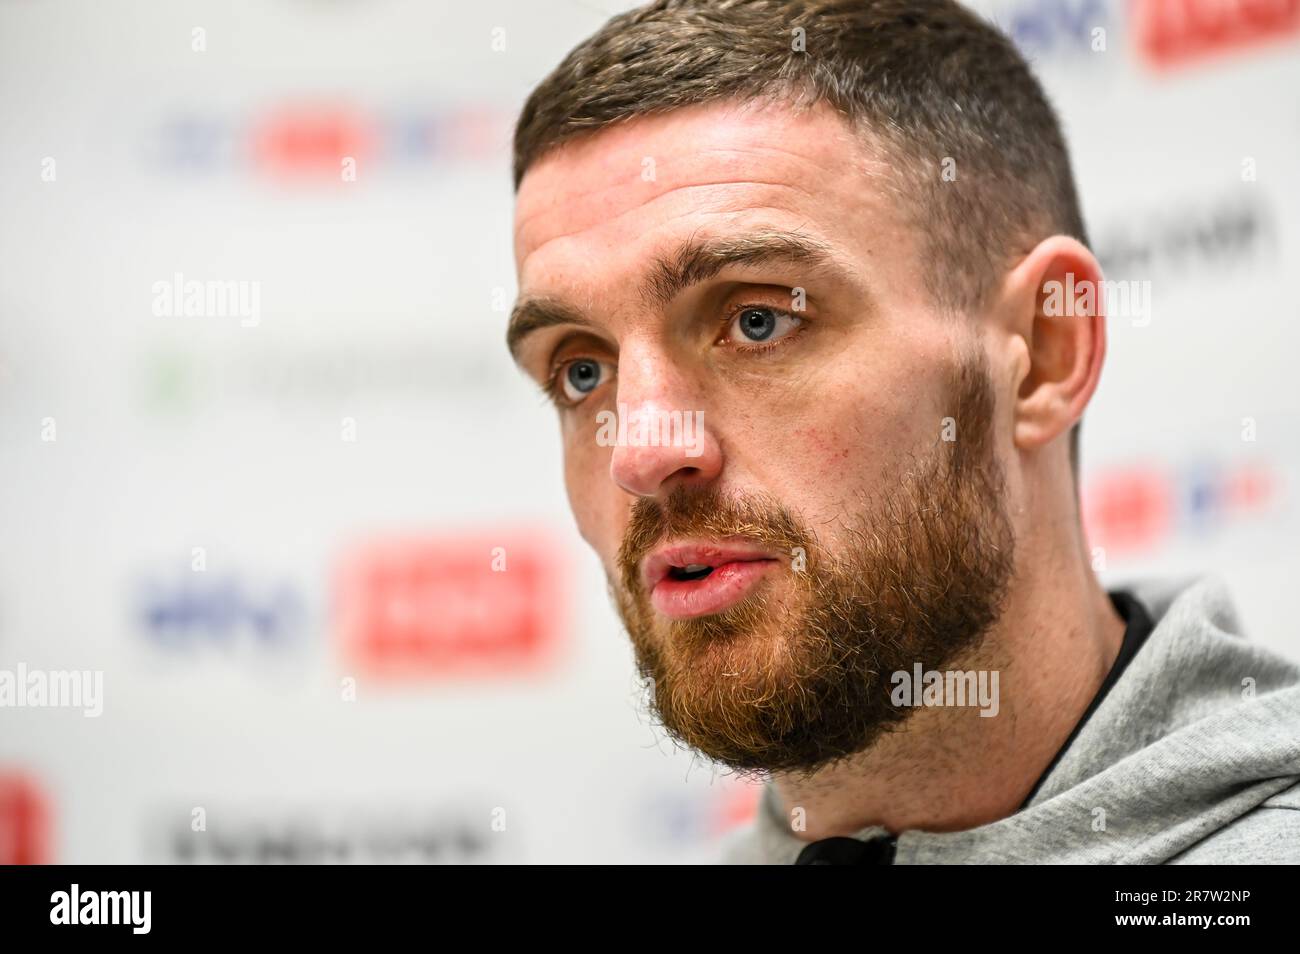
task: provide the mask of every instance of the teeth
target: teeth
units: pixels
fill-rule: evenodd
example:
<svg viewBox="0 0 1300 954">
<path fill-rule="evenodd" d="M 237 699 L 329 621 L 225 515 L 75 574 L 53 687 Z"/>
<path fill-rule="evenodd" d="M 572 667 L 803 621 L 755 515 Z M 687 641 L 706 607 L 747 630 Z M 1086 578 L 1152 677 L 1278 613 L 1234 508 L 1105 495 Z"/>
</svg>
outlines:
<svg viewBox="0 0 1300 954">
<path fill-rule="evenodd" d="M 683 568 L 686 573 L 692 573 L 711 568 L 707 565 L 699 564 L 691 564 Z"/>
</svg>

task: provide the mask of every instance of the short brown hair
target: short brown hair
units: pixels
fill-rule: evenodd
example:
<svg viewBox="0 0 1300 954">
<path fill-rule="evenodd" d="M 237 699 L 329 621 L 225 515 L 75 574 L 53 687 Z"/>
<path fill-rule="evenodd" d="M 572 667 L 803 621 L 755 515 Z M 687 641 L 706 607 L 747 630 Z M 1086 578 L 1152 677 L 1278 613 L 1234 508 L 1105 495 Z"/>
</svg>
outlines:
<svg viewBox="0 0 1300 954">
<path fill-rule="evenodd" d="M 954 0 L 658 0 L 616 16 L 572 50 L 529 96 L 515 127 L 513 172 L 516 191 L 529 167 L 557 145 L 633 117 L 724 100 L 780 100 L 798 109 L 827 101 L 890 158 L 909 223 L 921 233 L 926 288 L 936 305 L 950 312 L 976 310 L 989 299 L 1009 261 L 1049 234 L 1064 233 L 1088 244 L 1066 145 L 1054 110 L 1021 54 L 1004 34 Z M 1071 434 L 1071 459 L 1077 471 L 1079 427 Z"/>
</svg>

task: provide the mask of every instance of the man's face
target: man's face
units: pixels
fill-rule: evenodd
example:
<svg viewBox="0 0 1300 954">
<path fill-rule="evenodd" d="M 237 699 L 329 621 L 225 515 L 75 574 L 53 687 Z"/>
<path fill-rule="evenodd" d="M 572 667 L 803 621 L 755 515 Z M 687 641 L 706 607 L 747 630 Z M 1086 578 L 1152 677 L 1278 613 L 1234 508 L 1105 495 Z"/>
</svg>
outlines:
<svg viewBox="0 0 1300 954">
<path fill-rule="evenodd" d="M 652 704 L 668 730 L 686 744 L 739 771 L 809 771 L 865 748 L 910 711 L 889 705 L 890 673 L 919 663 L 935 669 L 973 647 L 997 615 L 1012 569 L 1013 534 L 1002 504 L 1003 484 L 992 429 L 997 404 L 975 328 L 939 314 L 925 296 L 920 245 L 890 192 L 884 166 L 828 108 L 804 114 L 719 103 L 635 120 L 568 144 L 531 167 L 518 192 L 514 236 L 521 300 L 548 306 L 517 310 L 516 358 L 559 405 L 567 492 L 580 532 L 600 557 L 644 675 L 653 680 Z"/>
</svg>

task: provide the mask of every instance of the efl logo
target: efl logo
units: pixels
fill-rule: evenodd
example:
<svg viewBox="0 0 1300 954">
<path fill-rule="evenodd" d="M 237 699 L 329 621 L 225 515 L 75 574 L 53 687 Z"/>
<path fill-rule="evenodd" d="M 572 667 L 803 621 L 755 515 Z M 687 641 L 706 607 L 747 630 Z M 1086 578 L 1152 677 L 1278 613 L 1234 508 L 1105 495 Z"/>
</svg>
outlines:
<svg viewBox="0 0 1300 954">
<path fill-rule="evenodd" d="M 30 781 L 20 775 L 0 773 L 0 865 L 20 865 L 51 864 L 50 852 L 49 811 L 41 794 Z"/>
<path fill-rule="evenodd" d="M 1150 61 L 1160 66 L 1174 65 L 1210 54 L 1300 33 L 1300 0 L 1135 0 L 1133 11 L 1139 48 Z"/>
<path fill-rule="evenodd" d="M 345 561 L 338 578 L 337 609 L 346 665 L 390 677 L 445 675 L 490 675 L 535 670 L 548 663 L 569 623 L 564 594 L 566 551 L 535 532 L 513 532 L 438 539 L 404 539 L 380 542 L 362 548 Z"/>
</svg>

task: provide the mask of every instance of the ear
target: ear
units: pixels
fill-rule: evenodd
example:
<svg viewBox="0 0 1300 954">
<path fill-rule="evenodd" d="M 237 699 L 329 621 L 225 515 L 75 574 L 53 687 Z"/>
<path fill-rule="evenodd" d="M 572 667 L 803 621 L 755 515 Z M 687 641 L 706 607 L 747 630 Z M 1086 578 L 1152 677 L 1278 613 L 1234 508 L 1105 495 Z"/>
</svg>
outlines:
<svg viewBox="0 0 1300 954">
<path fill-rule="evenodd" d="M 1006 332 L 1012 336 L 1019 358 L 1015 371 L 1014 444 L 1021 450 L 1039 449 L 1065 433 L 1078 421 L 1096 388 L 1105 356 L 1106 295 L 1101 267 L 1087 247 L 1069 236 L 1055 235 L 1042 241 L 1005 276 L 1000 310 Z"/>
</svg>

